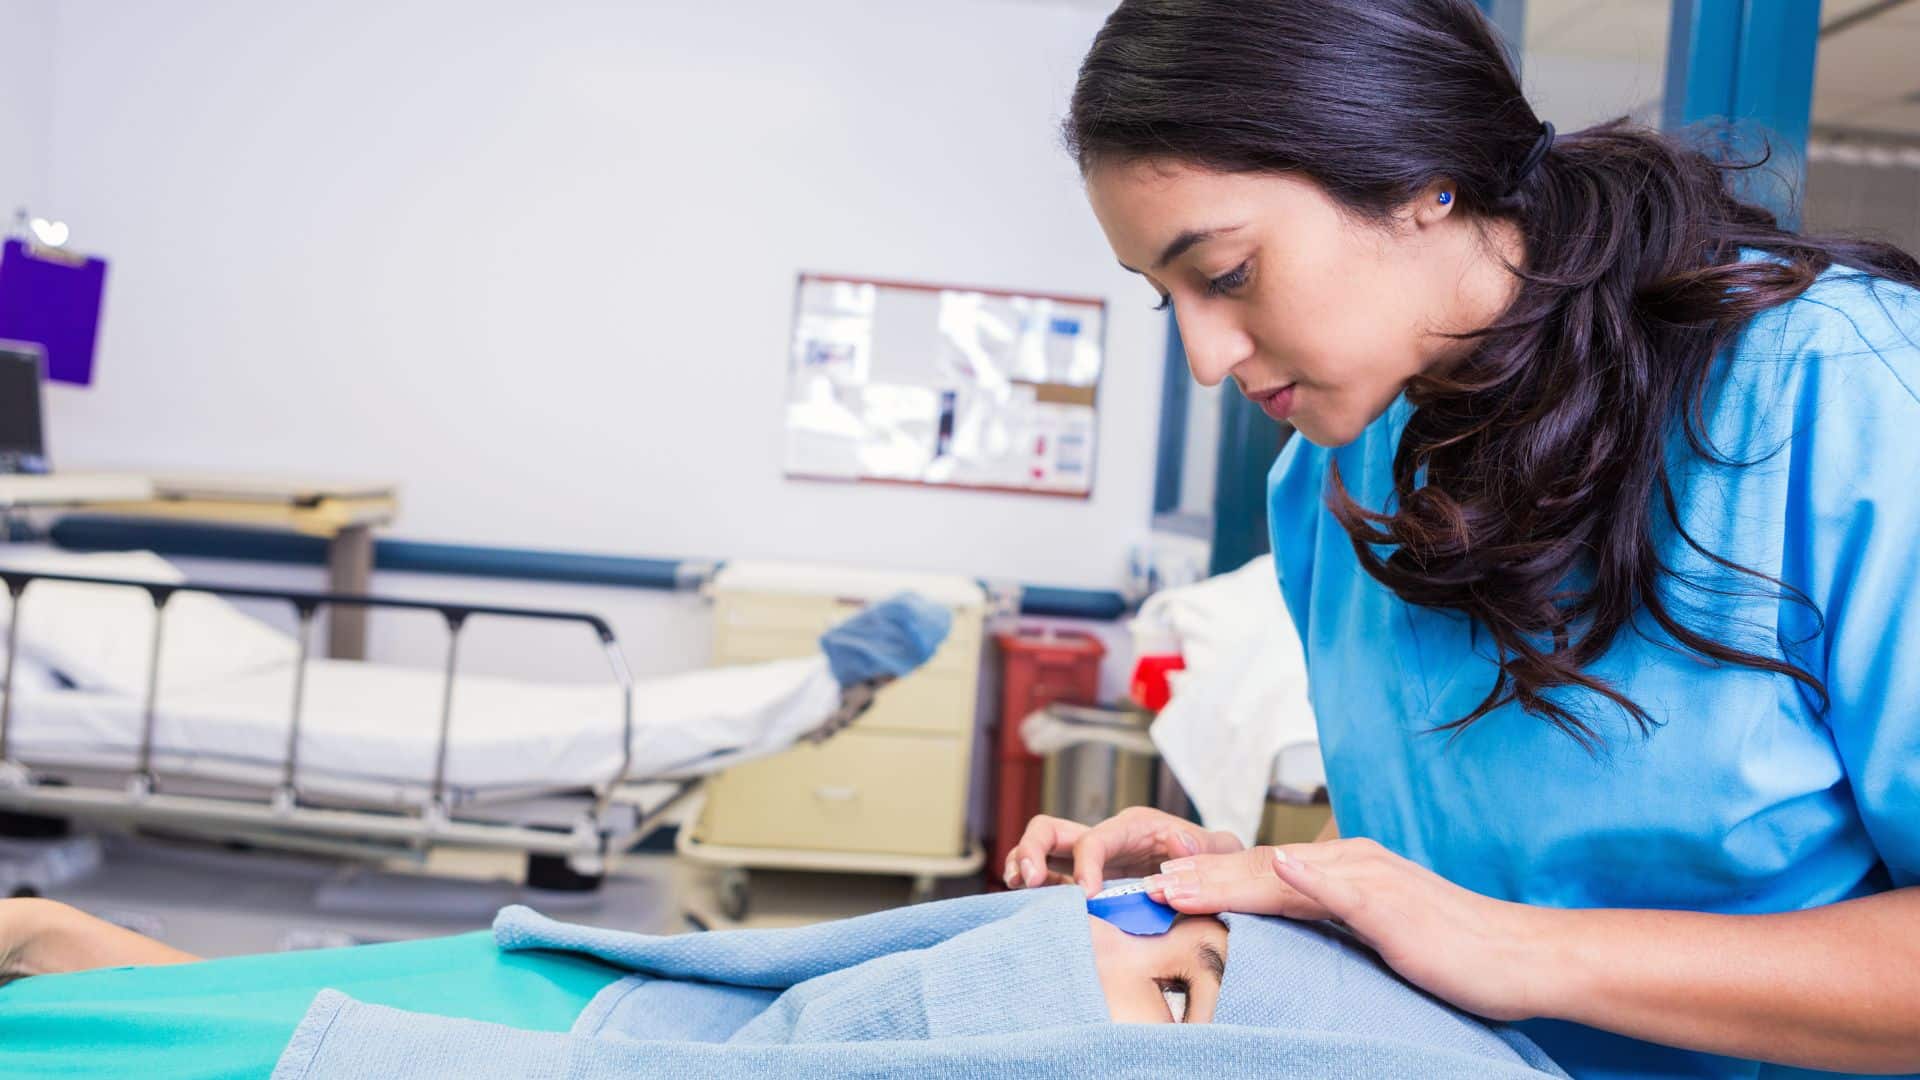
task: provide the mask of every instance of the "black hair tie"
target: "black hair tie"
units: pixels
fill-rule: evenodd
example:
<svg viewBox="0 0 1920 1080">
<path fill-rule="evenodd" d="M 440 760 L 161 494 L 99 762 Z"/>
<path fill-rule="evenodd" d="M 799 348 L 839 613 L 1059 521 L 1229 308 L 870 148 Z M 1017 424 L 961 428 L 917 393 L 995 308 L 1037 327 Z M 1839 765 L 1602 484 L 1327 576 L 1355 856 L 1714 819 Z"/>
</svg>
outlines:
<svg viewBox="0 0 1920 1080">
<path fill-rule="evenodd" d="M 1555 137 L 1555 128 L 1551 122 L 1542 122 L 1541 133 L 1519 166 L 1506 193 L 1509 197 L 1515 193 L 1543 160 L 1551 148 Z"/>
</svg>

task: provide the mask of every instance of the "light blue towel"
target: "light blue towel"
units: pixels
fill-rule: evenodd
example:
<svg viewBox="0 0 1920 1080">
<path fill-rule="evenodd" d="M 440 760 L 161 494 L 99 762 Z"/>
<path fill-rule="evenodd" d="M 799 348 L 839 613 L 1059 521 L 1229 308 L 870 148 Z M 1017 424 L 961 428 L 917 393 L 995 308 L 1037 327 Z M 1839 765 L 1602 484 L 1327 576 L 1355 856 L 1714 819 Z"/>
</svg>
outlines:
<svg viewBox="0 0 1920 1080">
<path fill-rule="evenodd" d="M 524 908 L 508 908 L 496 919 L 496 940 L 503 949 L 559 949 L 588 953 L 636 972 L 596 997 L 569 1034 L 538 1033 L 364 1005 L 332 992 L 321 994 L 280 1060 L 275 1080 L 365 1076 L 570 1077 L 899 1076 L 1106 1078 L 1167 1070 L 1216 1075 L 1470 1077 L 1565 1076 L 1530 1043 L 1506 1028 L 1491 1029 L 1410 989 L 1338 935 L 1282 921 L 1234 916 L 1229 922 L 1227 973 L 1214 1025 L 1118 1025 L 1110 1023 L 1094 960 L 1084 898 L 1068 886 L 952 900 L 805 928 L 656 937 L 554 923 Z"/>
<path fill-rule="evenodd" d="M 951 630 L 952 614 L 948 609 L 909 591 L 876 603 L 825 632 L 819 641 L 834 676 L 843 688 L 864 682 L 882 681 L 904 676 L 928 661 L 943 643 Z"/>
</svg>

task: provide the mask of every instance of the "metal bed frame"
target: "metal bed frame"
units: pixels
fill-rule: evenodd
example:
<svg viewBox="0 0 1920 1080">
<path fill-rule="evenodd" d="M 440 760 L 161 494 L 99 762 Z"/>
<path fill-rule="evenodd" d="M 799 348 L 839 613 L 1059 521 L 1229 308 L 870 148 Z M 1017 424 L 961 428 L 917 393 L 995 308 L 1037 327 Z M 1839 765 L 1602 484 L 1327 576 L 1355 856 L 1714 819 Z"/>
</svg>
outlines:
<svg viewBox="0 0 1920 1080">
<path fill-rule="evenodd" d="M 339 593 L 186 583 L 166 583 L 0 569 L 13 609 L 5 639 L 5 673 L 0 681 L 0 808 L 42 816 L 93 819 L 133 825 L 165 826 L 288 847 L 360 856 L 424 858 L 436 846 L 500 849 L 564 858 L 570 871 L 587 876 L 603 875 L 608 857 L 623 852 L 660 826 L 665 814 L 700 787 L 701 777 L 646 782 L 626 776 L 632 761 L 634 682 L 613 630 L 604 619 L 589 613 L 550 609 L 436 602 Z M 621 692 L 623 748 L 620 769 L 599 783 L 517 791 L 515 800 L 592 795 L 569 829 L 510 823 L 476 813 L 449 795 L 446 773 L 461 632 L 473 616 L 584 623 L 596 633 Z M 322 608 L 347 606 L 437 612 L 449 631 L 430 796 L 418 813 L 338 805 L 353 801 L 329 796 L 325 806 L 301 793 L 298 752 L 313 621 Z M 154 765 L 154 740 L 165 611 L 170 600 L 183 592 L 291 604 L 298 619 L 298 655 L 294 671 L 286 746 L 278 783 L 264 800 L 237 795 L 164 790 Z M 37 775 L 14 756 L 9 742 L 22 596 L 34 580 L 143 589 L 153 603 L 154 623 L 138 763 L 122 789 L 72 786 Z M 838 709 L 802 741 L 818 742 L 845 728 L 871 705 L 877 683 L 845 689 Z M 648 796 L 664 785 L 665 796 Z"/>
</svg>

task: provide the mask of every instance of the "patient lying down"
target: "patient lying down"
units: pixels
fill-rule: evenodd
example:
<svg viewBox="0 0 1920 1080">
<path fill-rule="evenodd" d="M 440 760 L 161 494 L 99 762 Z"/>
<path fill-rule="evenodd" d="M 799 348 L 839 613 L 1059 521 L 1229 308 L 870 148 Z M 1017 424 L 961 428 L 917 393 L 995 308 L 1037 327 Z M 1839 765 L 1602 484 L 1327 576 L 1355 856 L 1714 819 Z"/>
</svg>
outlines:
<svg viewBox="0 0 1920 1080">
<path fill-rule="evenodd" d="M 1111 1020 L 1124 1023 L 1209 1023 L 1225 972 L 1226 926 L 1212 917 L 1182 916 L 1168 933 L 1153 937 L 1131 935 L 1091 915 L 1088 920 L 1096 968 Z M 0 900 L 0 985 L 25 977 L 129 966 L 155 966 L 199 962 L 201 958 L 55 901 L 33 898 Z"/>
<path fill-rule="evenodd" d="M 646 1072 L 747 1075 L 788 1066 L 805 1071 L 944 1074 L 963 1047 L 973 1076 L 981 1053 L 1008 1057 L 1007 1075 L 1081 1076 L 1089 1053 L 1132 1053 L 1149 1024 L 1232 1028 L 1180 1049 L 1189 1066 L 1206 1067 L 1206 1047 L 1239 1062 L 1252 1046 L 1271 1075 L 1292 1075 L 1285 1056 L 1312 1042 L 1311 1070 L 1326 1071 L 1334 1054 L 1397 1054 L 1396 1066 L 1426 1075 L 1518 1075 L 1555 1069 L 1524 1037 L 1457 1012 L 1406 985 L 1337 928 L 1256 916 L 1184 917 L 1160 936 L 1136 937 L 1090 915 L 1079 889 L 1065 887 L 957 899 L 793 929 L 724 931 L 659 937 L 564 924 L 519 907 L 502 910 L 474 966 L 565 962 L 605 971 L 573 1004 L 564 1034 L 514 1013 L 518 997 L 481 1011 L 427 994 L 398 999 L 352 980 L 353 957 L 375 961 L 424 942 L 326 951 L 332 971 L 307 989 L 304 1015 L 283 1017 L 273 1041 L 284 1045 L 276 1075 L 308 1077 L 403 1074 L 420 1060 L 458 1061 L 463 1075 L 506 1076 L 543 1072 L 557 1054 L 571 1065 L 594 1059 L 617 1073 L 644 1047 Z M 49 901 L 4 901 L 0 903 L 0 966 L 20 980 L 0 993 L 0 1073 L 7 1072 L 13 1034 L 29 1029 L 37 984 L 52 989 L 94 967 L 152 964 L 117 976 L 146 979 L 150 995 L 193 972 L 224 964 L 250 979 L 267 969 L 297 970 L 320 954 L 289 954 L 206 962 Z M 156 1036 L 143 1065 L 156 1066 L 172 1053 L 205 1053 L 205 1046 Z M 486 972 L 448 972 L 435 986 L 485 982 Z"/>
</svg>

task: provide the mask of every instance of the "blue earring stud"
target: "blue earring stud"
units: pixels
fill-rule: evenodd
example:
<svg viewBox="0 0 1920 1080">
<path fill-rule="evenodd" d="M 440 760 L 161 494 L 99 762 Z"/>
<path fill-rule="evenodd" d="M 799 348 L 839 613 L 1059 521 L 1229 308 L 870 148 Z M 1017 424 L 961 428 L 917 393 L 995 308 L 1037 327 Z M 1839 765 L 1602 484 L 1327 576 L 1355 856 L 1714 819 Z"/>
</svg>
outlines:
<svg viewBox="0 0 1920 1080">
<path fill-rule="evenodd" d="M 1438 194 L 1438 203 L 1443 206 L 1450 205 L 1453 200 L 1452 192 L 1443 191 Z"/>
</svg>

